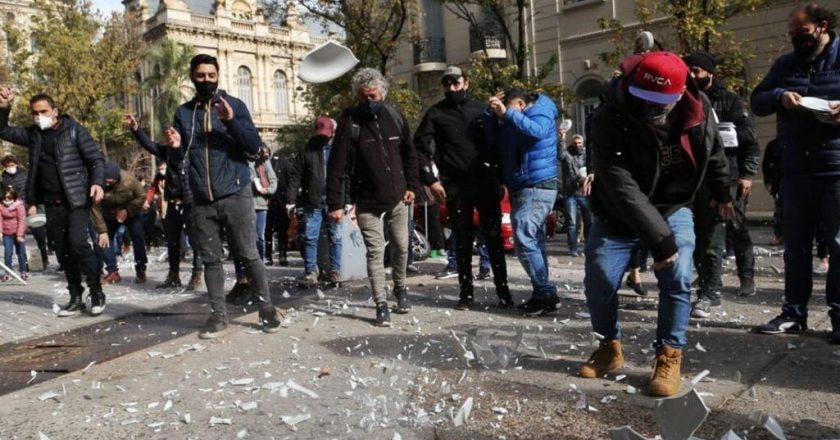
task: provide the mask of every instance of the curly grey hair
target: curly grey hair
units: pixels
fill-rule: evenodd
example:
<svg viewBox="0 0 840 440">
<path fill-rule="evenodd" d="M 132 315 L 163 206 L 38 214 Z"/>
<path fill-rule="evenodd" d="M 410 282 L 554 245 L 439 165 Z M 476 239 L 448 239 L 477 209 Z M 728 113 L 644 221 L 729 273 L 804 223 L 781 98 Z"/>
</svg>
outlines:
<svg viewBox="0 0 840 440">
<path fill-rule="evenodd" d="M 383 98 L 387 95 L 389 85 L 388 81 L 378 70 L 371 68 L 363 68 L 356 72 L 351 80 L 353 93 L 358 95 L 358 91 L 362 88 L 377 88 L 381 91 Z"/>
</svg>

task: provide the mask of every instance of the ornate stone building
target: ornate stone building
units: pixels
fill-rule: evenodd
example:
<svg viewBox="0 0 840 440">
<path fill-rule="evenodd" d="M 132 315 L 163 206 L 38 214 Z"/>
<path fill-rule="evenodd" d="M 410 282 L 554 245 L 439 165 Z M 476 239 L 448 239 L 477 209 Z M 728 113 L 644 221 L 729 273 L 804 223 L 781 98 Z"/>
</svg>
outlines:
<svg viewBox="0 0 840 440">
<path fill-rule="evenodd" d="M 299 14 L 295 1 L 289 1 L 284 25 L 277 25 L 267 21 L 258 1 L 248 0 L 123 0 L 124 7 L 139 12 L 144 24 L 144 37 L 151 45 L 168 38 L 194 47 L 197 53 L 206 53 L 218 58 L 220 66 L 220 87 L 246 103 L 265 143 L 273 147 L 280 129 L 306 115 L 306 110 L 300 97 L 306 86 L 296 77 L 300 57 L 326 39 L 310 34 Z M 147 113 L 151 106 L 151 96 L 146 96 L 134 101 L 138 115 Z M 139 80 L 149 76 L 155 67 L 150 60 L 137 68 Z M 185 82 L 184 90 L 192 93 L 192 85 Z"/>
</svg>

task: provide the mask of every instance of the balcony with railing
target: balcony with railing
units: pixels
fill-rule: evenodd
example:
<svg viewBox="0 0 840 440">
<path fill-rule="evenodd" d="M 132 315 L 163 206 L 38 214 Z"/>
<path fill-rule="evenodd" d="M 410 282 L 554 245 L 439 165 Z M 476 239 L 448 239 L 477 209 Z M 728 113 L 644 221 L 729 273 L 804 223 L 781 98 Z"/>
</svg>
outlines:
<svg viewBox="0 0 840 440">
<path fill-rule="evenodd" d="M 422 72 L 440 70 L 445 70 L 446 66 L 445 38 L 424 38 L 415 42 L 413 46 L 414 63 L 415 67 L 415 72 Z"/>
<path fill-rule="evenodd" d="M 506 58 L 506 40 L 503 36 L 501 31 L 490 25 L 470 26 L 470 50 L 473 57 L 485 57 L 489 59 L 502 59 Z"/>
</svg>

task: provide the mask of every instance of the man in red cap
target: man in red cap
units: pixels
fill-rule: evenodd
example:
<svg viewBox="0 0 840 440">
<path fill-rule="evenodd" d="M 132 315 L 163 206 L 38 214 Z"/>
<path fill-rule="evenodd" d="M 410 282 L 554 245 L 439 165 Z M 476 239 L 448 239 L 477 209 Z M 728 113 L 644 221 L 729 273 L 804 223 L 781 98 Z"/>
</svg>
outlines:
<svg viewBox="0 0 840 440">
<path fill-rule="evenodd" d="M 323 277 L 332 285 L 339 284 L 342 243 L 342 224 L 330 221 L 326 203 L 326 168 L 332 147 L 332 141 L 337 123 L 331 118 L 320 116 L 316 121 L 314 133 L 303 150 L 299 151 L 292 162 L 292 169 L 287 190 L 287 210 L 291 211 L 296 206 L 302 209 L 304 240 L 302 252 L 306 272 L 297 280 L 302 288 L 316 287 L 319 283 L 319 277 L 317 252 L 322 222 L 327 222 L 329 242 L 330 271 Z"/>
<path fill-rule="evenodd" d="M 580 369 L 580 377 L 597 378 L 622 365 L 621 332 L 617 317 L 617 293 L 634 249 L 641 244 L 649 249 L 655 260 L 653 267 L 660 288 L 659 309 L 655 346 L 658 350 L 648 393 L 654 396 L 668 396 L 678 393 L 680 386 L 681 349 L 685 346 L 690 310 L 690 289 L 695 236 L 691 206 L 699 187 L 705 180 L 724 216 L 730 218 L 733 209 L 728 187 L 728 166 L 719 141 L 710 103 L 691 81 L 687 84 L 688 68 L 680 58 L 670 52 L 650 52 L 629 57 L 622 62 L 620 75 L 607 85 L 604 104 L 596 110 L 587 126 L 595 178 L 591 195 L 595 217 L 586 246 L 585 289 L 593 330 L 603 337 L 600 346 Z"/>
</svg>

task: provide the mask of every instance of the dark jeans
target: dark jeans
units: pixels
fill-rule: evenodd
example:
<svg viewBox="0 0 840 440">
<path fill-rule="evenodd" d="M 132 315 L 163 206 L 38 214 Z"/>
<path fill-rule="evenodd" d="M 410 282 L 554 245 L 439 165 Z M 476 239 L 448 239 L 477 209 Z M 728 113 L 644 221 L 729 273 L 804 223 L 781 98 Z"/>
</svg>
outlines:
<svg viewBox="0 0 840 440">
<path fill-rule="evenodd" d="M 147 259 L 144 236 L 144 217 L 141 213 L 129 218 L 123 223 L 118 223 L 115 219 L 107 217 L 105 219 L 107 226 L 109 238 L 112 244 L 109 248 L 103 250 L 103 254 L 105 266 L 108 272 L 113 272 L 117 270 L 117 262 L 116 253 L 121 251 L 114 246 L 115 236 L 120 226 L 125 225 L 132 240 L 133 244 L 132 248 L 134 254 L 136 271 L 145 271 L 147 263 Z"/>
<path fill-rule="evenodd" d="M 781 201 L 782 199 L 780 194 L 773 195 L 774 202 L 773 225 L 773 232 L 776 237 L 783 237 L 783 224 L 782 219 L 783 213 L 783 209 Z"/>
<path fill-rule="evenodd" d="M 590 228 L 591 230 L 592 214 L 588 197 L 578 196 L 573 195 L 565 198 L 564 204 L 566 213 L 568 214 L 567 221 L 567 231 L 568 245 L 571 252 L 578 252 L 578 239 L 577 218 L 578 208 L 580 208 L 581 218 L 583 224 L 585 240 L 588 236 Z"/>
<path fill-rule="evenodd" d="M 46 269 L 48 266 L 48 259 L 47 236 L 45 227 L 40 227 L 38 228 L 30 228 L 31 234 L 36 242 L 36 243 L 41 255 L 43 268 Z"/>
<path fill-rule="evenodd" d="M 423 225 L 429 244 L 429 248 L 432 250 L 442 250 L 445 248 L 442 228 L 440 218 L 440 205 L 436 204 L 429 204 L 419 211 L 421 217 L 413 219 L 415 222 Z M 426 224 L 428 221 L 428 229 Z"/>
<path fill-rule="evenodd" d="M 18 261 L 18 272 L 24 272 L 28 271 L 25 245 L 24 241 L 17 242 L 17 235 L 3 235 L 4 253 L 4 259 L 5 265 L 11 269 L 13 267 L 12 262 L 14 253 L 17 253 Z"/>
<path fill-rule="evenodd" d="M 273 259 L 273 238 L 276 233 L 277 239 L 278 251 L 280 255 L 285 255 L 287 251 L 289 220 L 288 214 L 284 205 L 279 202 L 272 200 L 269 205 L 265 230 L 265 258 L 270 261 Z"/>
<path fill-rule="evenodd" d="M 202 262 L 200 253 L 193 241 L 193 230 L 192 205 L 176 203 L 169 203 L 166 216 L 164 219 L 164 225 L 167 244 L 167 248 L 169 267 L 169 271 L 178 273 L 179 269 L 182 252 L 182 237 L 184 234 L 193 250 L 193 255 L 192 268 L 193 272 L 202 270 Z"/>
<path fill-rule="evenodd" d="M 205 277 L 211 308 L 213 313 L 227 319 L 224 292 L 223 245 L 222 228 L 226 232 L 231 253 L 240 261 L 250 282 L 251 289 L 258 304 L 271 304 L 265 268 L 255 246 L 256 240 L 255 211 L 253 207 L 251 186 L 246 185 L 239 193 L 204 204 L 194 204 L 193 211 L 195 232 L 194 240 L 202 257 L 205 270 Z"/>
<path fill-rule="evenodd" d="M 501 234 L 501 216 L 500 197 L 498 185 L 494 185 L 490 188 L 456 188 L 452 186 L 445 188 L 448 194 L 447 201 L 447 208 L 456 241 L 456 252 L 459 283 L 462 297 L 472 296 L 473 282 L 473 274 L 471 265 L 474 235 L 473 213 L 476 209 L 479 214 L 479 226 L 488 248 L 494 283 L 497 289 L 507 289 L 507 272 L 504 249 Z"/>
<path fill-rule="evenodd" d="M 749 199 L 742 197 L 738 198 L 734 197 L 735 212 L 736 220 L 728 220 L 726 227 L 726 238 L 731 244 L 734 250 L 739 279 L 753 279 L 755 272 L 755 260 L 753 243 L 748 229 L 746 211 L 747 211 Z M 737 191 L 737 186 L 734 186 L 731 191 L 734 195 Z"/>
<path fill-rule="evenodd" d="M 631 255 L 629 266 L 630 269 L 640 269 L 647 266 L 647 261 L 649 257 L 649 253 L 648 248 L 640 244 L 633 252 Z"/>
<path fill-rule="evenodd" d="M 81 282 L 84 274 L 88 287 L 92 290 L 101 290 L 101 285 L 99 269 L 93 249 L 88 240 L 88 230 L 90 222 L 90 215 L 89 208 L 83 208 L 71 209 L 64 205 L 46 207 L 47 222 L 46 227 L 48 238 L 54 245 L 55 253 L 59 262 L 63 267 L 71 296 L 81 296 L 83 289 Z"/>
<path fill-rule="evenodd" d="M 840 318 L 840 264 L 834 264 L 840 260 L 840 177 L 826 177 L 795 176 L 784 178 L 782 189 L 783 205 L 785 210 L 783 220 L 783 231 L 785 239 L 785 303 L 782 308 L 784 315 L 795 318 L 806 318 L 808 314 L 807 308 L 813 289 L 813 260 L 812 245 L 820 222 L 824 225 L 828 244 L 829 256 L 833 263 L 829 265 L 826 286 L 826 299 L 830 308 L 829 315 L 836 319 Z"/>
</svg>

